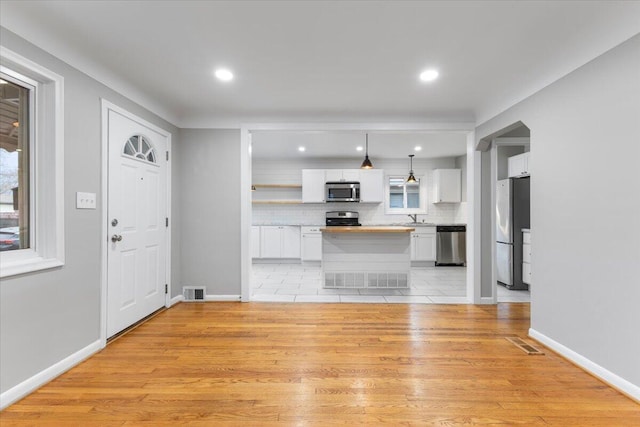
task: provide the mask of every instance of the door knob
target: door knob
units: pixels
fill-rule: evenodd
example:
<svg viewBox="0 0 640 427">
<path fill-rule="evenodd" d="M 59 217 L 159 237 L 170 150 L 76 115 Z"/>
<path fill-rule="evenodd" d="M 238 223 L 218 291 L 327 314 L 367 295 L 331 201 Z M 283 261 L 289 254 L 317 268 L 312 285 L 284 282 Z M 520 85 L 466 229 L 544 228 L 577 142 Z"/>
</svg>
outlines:
<svg viewBox="0 0 640 427">
<path fill-rule="evenodd" d="M 122 240 L 122 236 L 121 235 L 117 235 L 115 234 L 111 237 L 111 241 L 115 243 L 116 242 L 118 242 Z"/>
</svg>

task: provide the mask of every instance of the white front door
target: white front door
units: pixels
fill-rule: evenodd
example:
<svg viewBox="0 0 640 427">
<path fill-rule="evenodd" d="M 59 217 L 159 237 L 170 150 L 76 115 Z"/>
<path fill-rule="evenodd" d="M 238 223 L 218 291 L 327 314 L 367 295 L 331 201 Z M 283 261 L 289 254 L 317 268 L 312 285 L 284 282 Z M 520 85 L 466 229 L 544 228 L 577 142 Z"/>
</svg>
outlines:
<svg viewBox="0 0 640 427">
<path fill-rule="evenodd" d="M 165 305 L 167 234 L 166 218 L 167 214 L 167 137 L 114 110 L 108 110 L 108 193 L 107 292 L 107 338 L 112 336 Z"/>
</svg>

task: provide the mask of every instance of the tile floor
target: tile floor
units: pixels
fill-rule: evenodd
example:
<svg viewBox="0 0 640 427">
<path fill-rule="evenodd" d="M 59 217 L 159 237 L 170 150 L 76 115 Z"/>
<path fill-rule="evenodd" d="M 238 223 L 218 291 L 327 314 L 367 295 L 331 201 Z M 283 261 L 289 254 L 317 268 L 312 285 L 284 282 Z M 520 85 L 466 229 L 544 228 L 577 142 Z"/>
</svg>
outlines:
<svg viewBox="0 0 640 427">
<path fill-rule="evenodd" d="M 321 282 L 321 267 L 314 265 L 288 264 L 259 264 L 253 264 L 252 293 L 252 301 L 281 302 L 347 302 L 372 303 L 466 303 L 466 267 L 412 267 L 411 272 L 411 287 L 407 289 L 323 289 Z M 510 291 L 498 285 L 498 302 L 530 302 L 530 291 Z"/>
</svg>

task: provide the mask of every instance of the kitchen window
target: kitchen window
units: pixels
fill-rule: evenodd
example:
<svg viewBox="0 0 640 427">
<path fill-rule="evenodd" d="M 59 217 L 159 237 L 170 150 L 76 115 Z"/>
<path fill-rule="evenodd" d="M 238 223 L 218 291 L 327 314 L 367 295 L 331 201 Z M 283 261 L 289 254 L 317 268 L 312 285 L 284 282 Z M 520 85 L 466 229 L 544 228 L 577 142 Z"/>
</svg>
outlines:
<svg viewBox="0 0 640 427">
<path fill-rule="evenodd" d="M 413 183 L 408 183 L 405 176 L 388 176 L 386 180 L 385 203 L 385 214 L 426 214 L 426 180 L 422 177 L 416 177 L 417 182 Z"/>
<path fill-rule="evenodd" d="M 28 59 L 0 46 L 0 159 L 0 277 L 6 277 L 60 266 L 64 264 L 63 205 L 64 201 L 63 168 L 63 78 Z"/>
</svg>

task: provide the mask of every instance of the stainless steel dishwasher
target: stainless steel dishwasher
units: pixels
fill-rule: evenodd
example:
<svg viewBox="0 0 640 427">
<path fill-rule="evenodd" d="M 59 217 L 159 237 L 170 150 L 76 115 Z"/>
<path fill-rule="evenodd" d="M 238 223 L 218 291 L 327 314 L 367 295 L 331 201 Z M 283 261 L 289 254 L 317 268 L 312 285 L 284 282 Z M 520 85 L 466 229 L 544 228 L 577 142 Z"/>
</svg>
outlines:
<svg viewBox="0 0 640 427">
<path fill-rule="evenodd" d="M 436 226 L 436 266 L 462 266 L 466 265 L 466 226 L 462 225 L 454 225 L 450 226 Z"/>
</svg>

